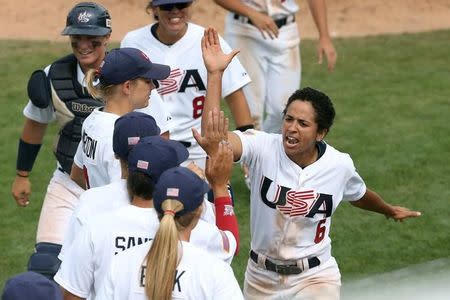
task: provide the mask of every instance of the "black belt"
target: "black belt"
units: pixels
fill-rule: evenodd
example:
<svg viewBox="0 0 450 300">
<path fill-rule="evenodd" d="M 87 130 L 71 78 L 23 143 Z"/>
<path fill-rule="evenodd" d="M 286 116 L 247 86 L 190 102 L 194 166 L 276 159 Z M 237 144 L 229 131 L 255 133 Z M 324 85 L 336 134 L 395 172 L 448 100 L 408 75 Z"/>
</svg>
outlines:
<svg viewBox="0 0 450 300">
<path fill-rule="evenodd" d="M 294 23 L 295 21 L 295 14 L 290 14 L 292 15 L 286 15 L 285 17 L 274 19 L 274 21 L 278 28 L 280 28 L 291 23 Z M 233 18 L 236 20 L 239 20 L 245 23 L 247 23 L 251 25 L 254 25 L 252 21 L 247 17 L 238 14 L 234 14 Z"/>
<path fill-rule="evenodd" d="M 268 259 L 266 257 L 265 264 L 266 269 L 283 275 L 291 275 L 298 274 L 302 273 L 303 269 L 299 267 L 298 266 L 297 264 L 293 264 L 285 265 L 276 264 Z M 308 258 L 308 262 L 309 268 L 310 269 L 320 265 L 320 260 L 316 257 L 311 257 L 313 258 Z M 258 254 L 252 250 L 250 252 L 250 258 L 256 263 L 258 263 Z"/>
</svg>

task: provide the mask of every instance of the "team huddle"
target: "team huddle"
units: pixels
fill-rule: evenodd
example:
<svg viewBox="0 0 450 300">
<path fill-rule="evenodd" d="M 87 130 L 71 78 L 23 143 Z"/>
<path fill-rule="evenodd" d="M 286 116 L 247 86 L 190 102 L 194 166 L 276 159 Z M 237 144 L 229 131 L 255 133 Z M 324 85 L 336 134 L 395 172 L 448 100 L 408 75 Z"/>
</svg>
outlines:
<svg viewBox="0 0 450 300">
<path fill-rule="evenodd" d="M 69 36 L 73 52 L 31 75 L 28 85 L 29 101 L 24 110 L 25 123 L 19 143 L 16 177 L 11 192 L 19 206 L 28 206 L 31 189 L 29 176 L 40 149 L 47 125 L 56 120 L 60 128 L 54 151 L 57 163 L 43 202 L 37 230 L 35 251 L 29 259 L 28 270 L 43 275 L 61 288 L 65 299 L 339 299 L 341 280 L 337 263 L 331 254 L 330 228 L 332 215 L 341 201 L 347 201 L 357 207 L 383 214 L 397 221 L 417 216 L 421 213 L 386 203 L 377 193 L 368 188 L 349 157 L 324 141 L 336 116 L 330 97 L 313 88 L 297 89 L 300 83 L 299 42 L 295 14 L 298 8 L 293 0 L 215 1 L 229 10 L 226 34 L 235 49 L 244 49 L 242 65 L 231 46 L 211 28 L 205 28 L 189 22 L 193 0 L 152 0 L 146 8 L 156 22 L 125 34 L 120 48 L 107 50 L 112 30 L 111 16 L 106 8 L 94 2 L 77 3 L 70 11 L 62 34 Z M 239 253 L 240 238 L 230 183 L 233 162 L 240 162 L 249 174 L 251 247 L 242 292 L 230 265 L 233 257 Z M 335 66 L 336 54 L 326 29 L 325 0 L 310 0 L 309 4 L 321 35 L 320 56 L 325 53 L 330 70 Z M 16 299 L 26 291 L 14 287 L 22 279 L 18 277 L 5 284 L 4 299 Z M 237 129 L 229 132 L 229 121 L 221 110 L 221 98 L 229 107 Z M 281 69 L 289 79 L 285 82 L 280 73 Z M 27 274 L 29 280 L 40 280 Z M 291 56 L 295 64 L 286 60 Z"/>
</svg>

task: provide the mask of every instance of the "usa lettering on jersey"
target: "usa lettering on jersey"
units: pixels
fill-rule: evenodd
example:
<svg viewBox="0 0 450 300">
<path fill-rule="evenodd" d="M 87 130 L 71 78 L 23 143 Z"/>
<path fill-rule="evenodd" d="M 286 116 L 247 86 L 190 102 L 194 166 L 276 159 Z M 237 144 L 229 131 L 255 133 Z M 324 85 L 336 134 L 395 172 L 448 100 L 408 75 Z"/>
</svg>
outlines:
<svg viewBox="0 0 450 300">
<path fill-rule="evenodd" d="M 200 91 L 206 91 L 206 86 L 202 79 L 198 70 L 195 69 L 182 70 L 178 68 L 173 70 L 172 69 L 168 78 L 163 80 L 159 80 L 160 86 L 157 91 L 160 95 L 164 95 L 169 94 L 174 92 L 183 93 L 185 92 L 187 88 L 194 88 Z"/>
<path fill-rule="evenodd" d="M 325 218 L 330 217 L 332 213 L 333 203 L 331 195 L 318 193 L 311 189 L 303 189 L 298 191 L 277 184 L 273 184 L 272 180 L 264 176 L 263 175 L 260 191 L 260 195 L 263 203 L 273 209 L 277 209 L 286 216 L 293 217 L 302 216 L 310 218 L 314 218 L 316 214 L 323 214 Z M 272 194 L 271 201 L 267 198 L 269 194 Z M 268 192 L 272 187 L 272 193 Z"/>
</svg>

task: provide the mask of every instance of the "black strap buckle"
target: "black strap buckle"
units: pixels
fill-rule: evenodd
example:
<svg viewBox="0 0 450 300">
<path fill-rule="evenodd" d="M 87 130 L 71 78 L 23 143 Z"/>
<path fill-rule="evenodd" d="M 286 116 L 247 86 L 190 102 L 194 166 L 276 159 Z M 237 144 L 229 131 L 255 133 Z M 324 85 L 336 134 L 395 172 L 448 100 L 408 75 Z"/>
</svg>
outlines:
<svg viewBox="0 0 450 300">
<path fill-rule="evenodd" d="M 283 275 L 291 275 L 298 274 L 302 273 L 303 270 L 297 266 L 295 265 L 282 265 L 274 264 L 275 269 L 273 270 L 277 273 Z"/>
<path fill-rule="evenodd" d="M 299 274 L 303 272 L 303 269 L 298 266 L 299 265 L 293 264 L 276 264 L 268 259 L 266 257 L 265 262 L 265 266 L 266 270 L 272 271 L 282 275 L 295 275 Z M 311 257 L 313 258 L 308 258 L 308 264 L 309 269 L 313 268 L 319 265 L 320 265 L 320 260 L 316 257 Z M 254 262 L 258 264 L 258 254 L 252 250 L 250 252 L 250 257 Z"/>
</svg>

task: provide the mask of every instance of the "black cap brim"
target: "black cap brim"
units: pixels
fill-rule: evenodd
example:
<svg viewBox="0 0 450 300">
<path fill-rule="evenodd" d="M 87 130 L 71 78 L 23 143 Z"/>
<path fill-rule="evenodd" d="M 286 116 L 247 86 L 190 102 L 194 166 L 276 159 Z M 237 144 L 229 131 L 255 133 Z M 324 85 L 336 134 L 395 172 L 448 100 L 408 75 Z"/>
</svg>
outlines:
<svg viewBox="0 0 450 300">
<path fill-rule="evenodd" d="M 61 35 L 65 36 L 66 35 L 76 35 L 97 36 L 104 36 L 110 33 L 111 33 L 111 29 L 102 27 L 94 26 L 76 27 L 72 26 L 68 26 L 62 31 Z"/>
</svg>

